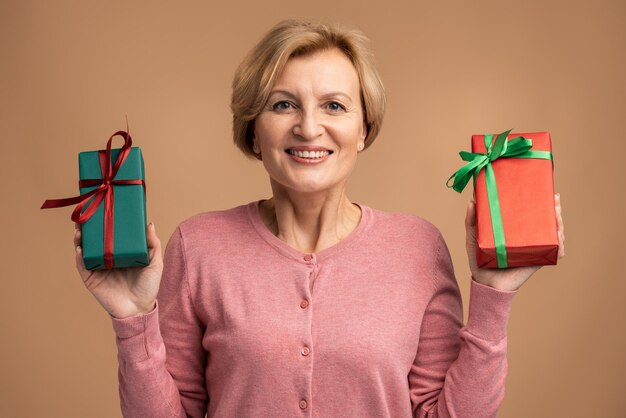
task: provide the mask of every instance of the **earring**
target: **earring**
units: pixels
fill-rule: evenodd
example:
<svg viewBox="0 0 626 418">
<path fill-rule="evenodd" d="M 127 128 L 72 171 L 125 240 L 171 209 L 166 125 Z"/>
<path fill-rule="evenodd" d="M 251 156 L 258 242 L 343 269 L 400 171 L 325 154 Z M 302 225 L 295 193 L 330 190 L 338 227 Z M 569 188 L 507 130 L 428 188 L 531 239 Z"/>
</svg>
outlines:
<svg viewBox="0 0 626 418">
<path fill-rule="evenodd" d="M 253 145 L 253 149 L 254 153 L 259 154 L 260 154 L 260 150 L 255 142 Z"/>
<path fill-rule="evenodd" d="M 357 147 L 358 152 L 359 151 L 362 151 L 364 149 L 364 145 L 363 143 L 359 143 Z"/>
</svg>

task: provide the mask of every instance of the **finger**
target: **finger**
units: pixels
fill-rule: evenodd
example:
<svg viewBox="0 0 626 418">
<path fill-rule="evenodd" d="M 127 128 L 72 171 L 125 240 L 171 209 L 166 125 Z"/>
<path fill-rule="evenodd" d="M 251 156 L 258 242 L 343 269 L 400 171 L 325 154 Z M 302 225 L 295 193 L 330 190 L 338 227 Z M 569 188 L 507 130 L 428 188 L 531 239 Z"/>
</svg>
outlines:
<svg viewBox="0 0 626 418">
<path fill-rule="evenodd" d="M 73 241 L 75 253 L 75 261 L 76 267 L 84 283 L 89 272 L 86 268 L 84 264 L 82 249 L 82 228 L 80 224 L 75 222 L 74 224 L 75 228 L 75 232 Z"/>
<path fill-rule="evenodd" d="M 466 237 L 466 243 L 469 247 L 469 245 L 474 245 L 476 238 L 476 215 L 475 204 L 473 201 L 469 201 L 467 207 L 466 215 L 465 219 Z"/>
<path fill-rule="evenodd" d="M 557 222 L 558 230 L 562 232 L 564 231 L 564 226 L 562 218 L 562 209 L 560 199 L 560 195 L 556 193 L 555 198 L 555 209 L 557 217 Z"/>
<path fill-rule="evenodd" d="M 466 228 L 474 228 L 476 224 L 476 221 L 475 216 L 476 218 L 475 209 L 475 202 L 472 200 L 468 201 L 468 202 L 466 214 L 465 223 Z"/>
<path fill-rule="evenodd" d="M 160 240 L 156 234 L 155 227 L 154 223 L 151 222 L 147 227 L 147 244 L 148 244 L 150 260 L 154 260 L 155 258 L 160 259 L 161 257 L 161 244 Z"/>
<path fill-rule="evenodd" d="M 565 239 L 564 232 L 564 225 L 562 217 L 562 210 L 560 196 L 558 192 L 555 196 L 555 209 L 557 217 L 557 227 L 559 243 L 558 257 L 560 258 L 565 255 L 565 248 L 564 243 Z"/>
<path fill-rule="evenodd" d="M 81 231 L 77 229 L 75 232 L 73 240 L 74 247 L 76 247 L 82 245 L 82 235 Z"/>
<path fill-rule="evenodd" d="M 80 245 L 75 247 L 75 257 L 76 267 L 83 281 L 85 281 L 89 273 L 89 272 L 85 267 L 83 257 L 82 248 Z"/>
<path fill-rule="evenodd" d="M 468 257 L 469 264 L 472 275 L 478 269 L 476 261 L 476 218 L 475 201 L 469 201 L 467 207 L 465 222 L 466 232 L 466 249 Z"/>
</svg>

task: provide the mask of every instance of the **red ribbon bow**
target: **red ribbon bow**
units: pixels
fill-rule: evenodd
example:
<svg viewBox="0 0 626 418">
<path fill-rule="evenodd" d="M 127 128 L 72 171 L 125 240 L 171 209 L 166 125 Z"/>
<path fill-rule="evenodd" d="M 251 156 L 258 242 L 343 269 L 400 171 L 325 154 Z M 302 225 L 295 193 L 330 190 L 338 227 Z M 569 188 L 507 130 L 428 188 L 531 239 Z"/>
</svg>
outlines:
<svg viewBox="0 0 626 418">
<path fill-rule="evenodd" d="M 77 204 L 70 218 L 81 225 L 91 218 L 103 201 L 105 202 L 104 211 L 104 261 L 106 270 L 114 268 L 113 255 L 114 196 L 114 185 L 142 185 L 145 193 L 145 183 L 143 179 L 127 180 L 116 180 L 115 178 L 119 169 L 125 161 L 130 151 L 132 140 L 130 134 L 125 131 L 117 131 L 108 139 L 106 150 L 98 150 L 102 179 L 83 179 L 79 181 L 79 187 L 99 186 L 84 194 L 70 198 L 46 200 L 40 209 L 55 208 Z M 111 144 L 114 137 L 119 135 L 125 140 L 113 167 L 111 163 Z M 91 196 L 95 197 L 88 205 L 88 201 Z M 81 212 L 87 204 L 85 211 Z"/>
</svg>

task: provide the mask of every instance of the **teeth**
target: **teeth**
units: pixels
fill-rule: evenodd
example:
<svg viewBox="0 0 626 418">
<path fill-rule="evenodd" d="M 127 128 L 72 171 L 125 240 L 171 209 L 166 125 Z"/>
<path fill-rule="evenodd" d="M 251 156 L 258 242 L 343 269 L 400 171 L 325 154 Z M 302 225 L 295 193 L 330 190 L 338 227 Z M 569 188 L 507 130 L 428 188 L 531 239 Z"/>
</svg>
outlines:
<svg viewBox="0 0 626 418">
<path fill-rule="evenodd" d="M 331 153 L 328 151 L 301 151 L 289 149 L 288 152 L 293 155 L 303 158 L 316 159 L 321 158 Z"/>
</svg>

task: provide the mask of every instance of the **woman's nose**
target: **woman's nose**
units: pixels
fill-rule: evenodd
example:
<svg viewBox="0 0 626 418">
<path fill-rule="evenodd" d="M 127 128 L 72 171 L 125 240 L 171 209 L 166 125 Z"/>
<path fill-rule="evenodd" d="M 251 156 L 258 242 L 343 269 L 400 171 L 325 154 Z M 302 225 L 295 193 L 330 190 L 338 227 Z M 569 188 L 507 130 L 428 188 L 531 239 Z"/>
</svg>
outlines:
<svg viewBox="0 0 626 418">
<path fill-rule="evenodd" d="M 294 126 L 293 130 L 293 134 L 297 136 L 301 137 L 306 140 L 311 140 L 321 136 L 324 130 L 320 120 L 320 116 L 317 112 L 313 111 L 306 111 L 302 112 L 299 119 Z"/>
</svg>

